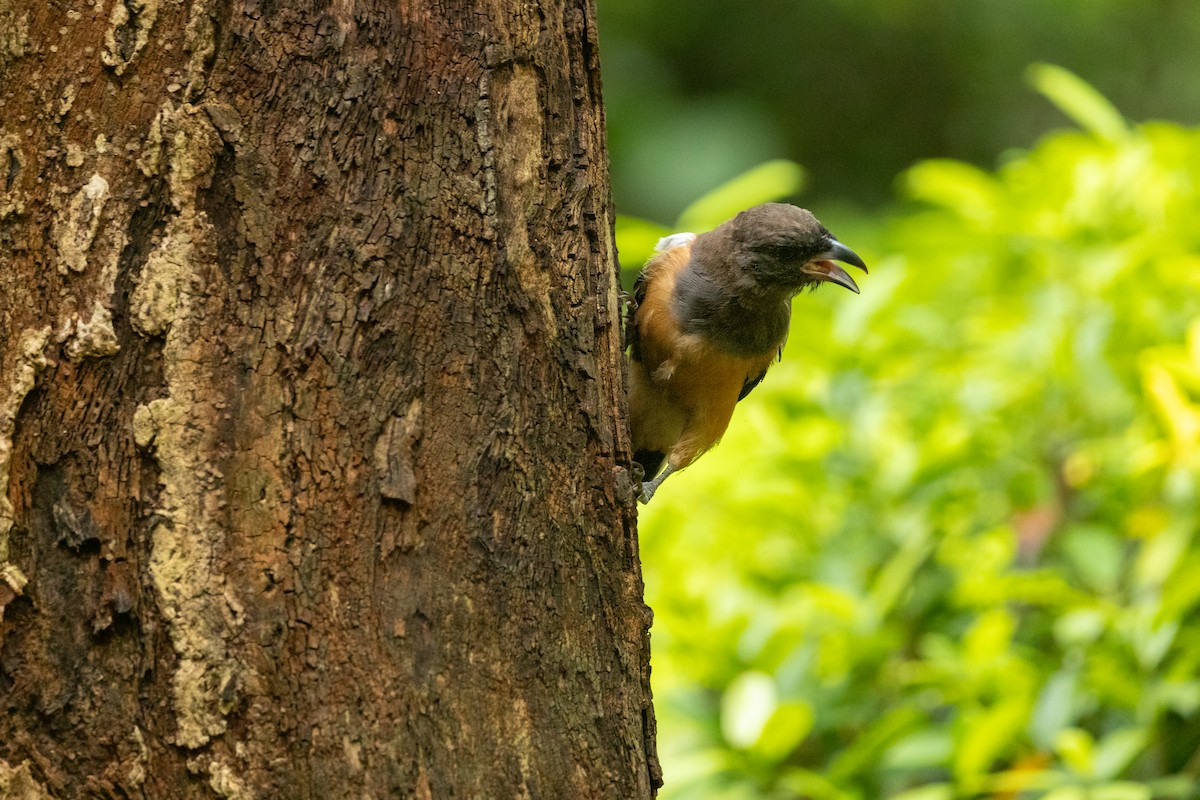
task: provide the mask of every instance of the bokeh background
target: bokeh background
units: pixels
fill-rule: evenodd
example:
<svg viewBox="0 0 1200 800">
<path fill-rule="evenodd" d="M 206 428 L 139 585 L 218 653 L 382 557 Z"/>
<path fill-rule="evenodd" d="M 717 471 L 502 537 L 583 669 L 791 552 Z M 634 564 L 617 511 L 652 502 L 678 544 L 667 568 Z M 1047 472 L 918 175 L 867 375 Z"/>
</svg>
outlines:
<svg viewBox="0 0 1200 800">
<path fill-rule="evenodd" d="M 740 407 L 724 442 L 689 470 L 668 480 L 641 516 L 643 568 L 654 617 L 652 663 L 666 799 L 1141 800 L 1200 797 L 1200 124 L 1200 4 L 1192 0 L 767 0 L 753 4 L 671 0 L 598 0 L 620 256 L 630 280 L 663 232 L 711 228 L 748 204 L 782 198 L 808 207 L 872 266 L 859 297 L 832 287 L 796 299 L 793 329 L 782 362 Z"/>
</svg>

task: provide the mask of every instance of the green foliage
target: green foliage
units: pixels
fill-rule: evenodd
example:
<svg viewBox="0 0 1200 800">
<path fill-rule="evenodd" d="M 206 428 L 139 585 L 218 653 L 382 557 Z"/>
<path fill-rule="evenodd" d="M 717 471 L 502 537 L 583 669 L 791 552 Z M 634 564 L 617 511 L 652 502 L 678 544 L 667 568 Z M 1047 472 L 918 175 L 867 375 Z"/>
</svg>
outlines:
<svg viewBox="0 0 1200 800">
<path fill-rule="evenodd" d="M 887 203 L 894 175 L 917 160 L 935 154 L 986 164 L 1012 144 L 1029 142 L 1063 118 L 1015 80 L 1032 61 L 1062 64 L 1088 78 L 1132 117 L 1200 121 L 1200 80 L 1195 79 L 1200 26 L 1200 3 L 1184 0 L 818 0 L 730 4 L 727 0 L 597 0 L 615 194 L 623 211 L 663 219 L 709 188 L 762 161 L 780 156 L 802 161 L 819 196 L 872 204 Z"/>
<path fill-rule="evenodd" d="M 627 215 L 618 215 L 616 225 L 620 257 L 623 264 L 637 266 L 626 270 L 625 284 L 631 283 L 634 275 L 653 253 L 657 240 L 674 232 L 687 231 L 698 233 L 707 231 L 746 208 L 766 202 L 779 201 L 799 193 L 805 181 L 803 167 L 793 162 L 780 159 L 763 163 L 707 192 L 688 206 L 680 215 L 675 225 L 670 228 Z"/>
<path fill-rule="evenodd" d="M 1130 125 L 1087 85 L 1055 67 L 1035 67 L 1030 82 L 1085 129 L 1055 133 L 990 173 L 955 161 L 924 161 L 901 181 L 911 203 L 887 221 L 824 220 L 872 266 L 859 297 L 829 290 L 799 298 L 785 359 L 741 406 L 724 441 L 696 465 L 667 482 L 642 514 L 642 552 L 649 602 L 655 610 L 653 665 L 666 798 L 774 798 L 940 800 L 971 797 L 1118 800 L 1197 797 L 1200 764 L 1200 321 L 1200 131 L 1163 123 Z M 728 204 L 709 198 L 693 207 L 692 224 L 709 228 L 728 215 Z M 783 185 L 760 179 L 733 183 L 757 199 Z M 635 225 L 622 222 L 622 254 L 646 248 L 625 238 Z"/>
</svg>

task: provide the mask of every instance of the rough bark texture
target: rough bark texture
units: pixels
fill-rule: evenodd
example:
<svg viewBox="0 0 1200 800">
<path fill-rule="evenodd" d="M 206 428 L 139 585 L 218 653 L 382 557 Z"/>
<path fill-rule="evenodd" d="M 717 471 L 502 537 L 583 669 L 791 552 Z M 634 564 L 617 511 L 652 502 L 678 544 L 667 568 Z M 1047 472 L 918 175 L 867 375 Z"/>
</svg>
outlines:
<svg viewBox="0 0 1200 800">
<path fill-rule="evenodd" d="M 0 797 L 645 798 L 657 782 L 648 681 L 648 614 L 642 602 L 632 503 L 595 28 L 591 0 L 499 2 L 200 0 L 0 0 Z"/>
</svg>

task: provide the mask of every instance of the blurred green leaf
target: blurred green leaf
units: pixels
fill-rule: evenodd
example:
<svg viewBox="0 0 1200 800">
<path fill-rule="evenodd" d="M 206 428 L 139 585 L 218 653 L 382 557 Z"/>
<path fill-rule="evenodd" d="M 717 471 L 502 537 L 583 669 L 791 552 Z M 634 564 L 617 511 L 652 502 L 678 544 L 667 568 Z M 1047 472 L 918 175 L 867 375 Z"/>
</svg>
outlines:
<svg viewBox="0 0 1200 800">
<path fill-rule="evenodd" d="M 1193 530 L 1190 526 L 1178 525 L 1170 525 L 1151 538 L 1142 549 L 1135 564 L 1135 576 L 1138 587 L 1144 589 L 1155 589 L 1163 585 L 1175 570 L 1193 541 Z"/>
<path fill-rule="evenodd" d="M 1124 564 L 1124 543 L 1108 529 L 1093 525 L 1079 525 L 1066 532 L 1063 541 L 1064 553 L 1086 583 L 1099 594 L 1108 593 L 1116 590 Z"/>
<path fill-rule="evenodd" d="M 890 796 L 890 800 L 954 800 L 956 795 L 953 786 L 949 784 L 932 784 L 925 786 L 907 790 Z"/>
<path fill-rule="evenodd" d="M 1082 788 L 1075 786 L 1068 786 L 1055 789 L 1042 796 L 1039 800 L 1089 800 L 1089 794 Z"/>
<path fill-rule="evenodd" d="M 813 800 L 858 800 L 854 795 L 838 787 L 835 783 L 819 773 L 794 767 L 785 768 L 779 781 L 780 788 L 796 796 Z"/>
<path fill-rule="evenodd" d="M 1056 734 L 1074 724 L 1078 712 L 1079 676 L 1076 670 L 1064 669 L 1055 674 L 1044 684 L 1030 721 L 1030 735 L 1034 742 L 1040 747 L 1049 749 L 1053 745 Z"/>
<path fill-rule="evenodd" d="M 772 677 L 761 672 L 747 671 L 736 677 L 724 691 L 721 708 L 721 726 L 724 737 L 732 746 L 746 750 L 756 743 L 777 708 L 777 693 Z"/>
<path fill-rule="evenodd" d="M 700 233 L 711 229 L 745 209 L 765 202 L 780 201 L 796 195 L 803 189 L 806 174 L 800 165 L 788 160 L 779 159 L 763 163 L 708 192 L 688 206 L 680 215 L 677 223 L 680 230 Z"/>
<path fill-rule="evenodd" d="M 885 762 L 889 767 L 907 770 L 912 770 L 946 765 L 950 762 L 954 747 L 953 740 L 948 731 L 937 729 L 920 729 L 898 741 L 887 750 Z"/>
<path fill-rule="evenodd" d="M 1103 780 L 1111 780 L 1122 774 L 1130 764 L 1147 746 L 1149 737 L 1144 729 L 1130 728 L 1109 733 L 1097 746 L 1093 756 L 1093 769 L 1096 777 Z"/>
<path fill-rule="evenodd" d="M 1067 766 L 1080 776 L 1089 777 L 1093 776 L 1094 740 L 1088 732 L 1079 728 L 1066 728 L 1059 731 L 1055 739 L 1054 747 Z"/>
<path fill-rule="evenodd" d="M 992 707 L 964 717 L 964 728 L 958 741 L 954 755 L 954 772 L 959 782 L 969 787 L 976 787 L 982 784 L 982 776 L 988 772 L 996 760 L 1009 752 L 1013 742 L 1017 739 L 1028 712 L 1023 702 L 1006 698 Z"/>
<path fill-rule="evenodd" d="M 1097 786 L 1090 790 L 1092 800 L 1151 800 L 1153 795 L 1149 787 L 1142 784 L 1127 782 L 1114 782 Z"/>
<path fill-rule="evenodd" d="M 1122 116 L 1110 102 L 1090 85 L 1070 71 L 1052 64 L 1035 64 L 1029 68 L 1028 79 L 1035 88 L 1084 129 L 1109 140 L 1120 140 L 1128 134 L 1127 124 Z"/>
<path fill-rule="evenodd" d="M 1102 612 L 1093 608 L 1086 608 L 1066 612 L 1055 620 L 1054 627 L 1056 637 L 1062 646 L 1067 647 L 1085 646 L 1092 643 L 1104 632 L 1106 621 Z"/>
<path fill-rule="evenodd" d="M 754 747 L 755 752 L 769 761 L 780 761 L 796 749 L 812 729 L 814 717 L 811 707 L 804 702 L 790 701 L 779 704 L 763 727 Z"/>
<path fill-rule="evenodd" d="M 1180 775 L 1155 780 L 1150 782 L 1148 786 L 1151 792 L 1151 796 L 1159 800 L 1168 800 L 1168 798 L 1179 800 L 1194 800 L 1196 796 L 1196 779 L 1190 776 Z"/>
<path fill-rule="evenodd" d="M 904 176 L 906 189 L 913 198 L 941 206 L 965 218 L 984 223 L 992 221 L 1002 200 L 1002 189 L 994 177 L 980 169 L 962 162 L 947 160 L 928 160 L 920 163 L 909 169 Z"/>
</svg>

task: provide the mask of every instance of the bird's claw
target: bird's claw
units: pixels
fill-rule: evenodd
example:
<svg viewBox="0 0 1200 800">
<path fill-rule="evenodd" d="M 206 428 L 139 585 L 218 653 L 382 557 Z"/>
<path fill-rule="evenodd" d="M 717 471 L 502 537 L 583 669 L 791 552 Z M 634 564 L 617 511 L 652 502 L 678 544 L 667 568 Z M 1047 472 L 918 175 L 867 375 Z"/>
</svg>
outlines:
<svg viewBox="0 0 1200 800">
<path fill-rule="evenodd" d="M 643 482 L 639 499 L 644 504 L 648 503 L 666 478 L 675 471 L 675 467 L 668 463 L 654 479 L 649 481 Z"/>
</svg>

